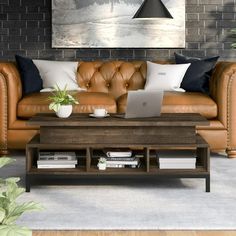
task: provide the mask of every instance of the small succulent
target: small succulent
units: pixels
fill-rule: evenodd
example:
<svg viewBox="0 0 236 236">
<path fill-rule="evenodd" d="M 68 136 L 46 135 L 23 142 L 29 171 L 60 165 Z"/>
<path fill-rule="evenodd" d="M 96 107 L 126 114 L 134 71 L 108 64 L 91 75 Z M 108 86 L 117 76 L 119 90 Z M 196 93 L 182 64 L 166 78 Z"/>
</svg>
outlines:
<svg viewBox="0 0 236 236">
<path fill-rule="evenodd" d="M 235 29 L 231 29 L 231 31 L 230 31 L 232 36 L 235 37 L 236 37 L 236 27 Z M 232 49 L 233 48 L 236 48 L 236 42 L 235 42 L 231 44 Z"/>
<path fill-rule="evenodd" d="M 54 111 L 57 112 L 59 111 L 61 105 L 68 105 L 79 104 L 79 102 L 68 92 L 66 85 L 64 89 L 60 89 L 57 85 L 55 88 L 55 91 L 52 92 L 52 96 L 49 96 L 49 100 L 53 101 L 49 104 L 49 109 Z"/>
<path fill-rule="evenodd" d="M 106 158 L 102 157 L 100 157 L 98 161 L 98 163 L 104 164 L 105 162 L 106 164 Z"/>
</svg>

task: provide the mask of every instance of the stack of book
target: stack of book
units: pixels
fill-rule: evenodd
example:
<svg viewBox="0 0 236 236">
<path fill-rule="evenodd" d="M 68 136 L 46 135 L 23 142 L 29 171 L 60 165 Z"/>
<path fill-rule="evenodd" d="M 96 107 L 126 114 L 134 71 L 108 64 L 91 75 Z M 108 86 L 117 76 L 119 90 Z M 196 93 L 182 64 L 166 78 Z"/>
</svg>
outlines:
<svg viewBox="0 0 236 236">
<path fill-rule="evenodd" d="M 130 150 L 107 150 L 106 152 L 105 150 L 106 158 L 106 167 L 109 168 L 135 168 L 139 167 L 140 163 L 140 161 L 138 157 L 132 156 L 132 151 Z"/>
<path fill-rule="evenodd" d="M 180 150 L 173 152 L 158 152 L 158 156 L 159 168 L 162 169 L 195 169 L 196 167 L 196 153 L 193 151 L 178 151 Z"/>
<path fill-rule="evenodd" d="M 75 152 L 51 152 L 41 151 L 40 150 L 39 155 L 37 162 L 37 167 L 40 168 L 44 169 L 51 168 L 75 168 L 77 163 L 77 160 Z"/>
</svg>

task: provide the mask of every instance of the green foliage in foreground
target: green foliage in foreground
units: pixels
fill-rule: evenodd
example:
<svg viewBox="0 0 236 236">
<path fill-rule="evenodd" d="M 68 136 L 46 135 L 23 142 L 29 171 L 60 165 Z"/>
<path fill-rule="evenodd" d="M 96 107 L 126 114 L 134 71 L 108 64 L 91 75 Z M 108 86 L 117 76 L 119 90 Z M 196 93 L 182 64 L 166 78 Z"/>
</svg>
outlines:
<svg viewBox="0 0 236 236">
<path fill-rule="evenodd" d="M 16 225 L 16 221 L 24 212 L 37 210 L 41 210 L 43 208 L 40 204 L 32 202 L 24 203 L 20 203 L 16 202 L 17 198 L 25 192 L 24 188 L 19 187 L 17 183 L 20 181 L 20 178 L 11 177 L 6 179 L 0 178 L 0 236 L 28 236 L 32 235 L 32 231 L 24 227 Z M 1 168 L 15 161 L 15 160 L 3 156 L 0 160 L 0 168 Z"/>
</svg>

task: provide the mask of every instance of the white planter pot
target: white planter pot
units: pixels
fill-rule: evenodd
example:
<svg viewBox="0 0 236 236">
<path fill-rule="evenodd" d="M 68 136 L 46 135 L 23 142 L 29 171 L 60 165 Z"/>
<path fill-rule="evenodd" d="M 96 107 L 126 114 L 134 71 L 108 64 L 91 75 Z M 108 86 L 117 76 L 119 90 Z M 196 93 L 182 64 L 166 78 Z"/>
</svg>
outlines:
<svg viewBox="0 0 236 236">
<path fill-rule="evenodd" d="M 61 118 L 67 118 L 71 115 L 72 111 L 72 105 L 61 105 L 59 110 L 58 111 L 57 113 L 56 111 L 56 115 Z"/>
<path fill-rule="evenodd" d="M 99 170 L 106 170 L 106 163 L 98 163 L 98 165 L 97 165 Z"/>
</svg>

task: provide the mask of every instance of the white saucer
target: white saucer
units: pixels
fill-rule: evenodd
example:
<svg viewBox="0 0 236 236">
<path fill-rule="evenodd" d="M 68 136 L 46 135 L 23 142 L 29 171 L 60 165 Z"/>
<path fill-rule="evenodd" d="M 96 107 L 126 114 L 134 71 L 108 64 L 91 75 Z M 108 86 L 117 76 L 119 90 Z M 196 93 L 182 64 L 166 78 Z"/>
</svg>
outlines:
<svg viewBox="0 0 236 236">
<path fill-rule="evenodd" d="M 104 116 L 98 116 L 94 114 L 89 114 L 90 117 L 99 118 L 103 118 L 111 116 L 109 115 L 111 114 L 107 114 Z"/>
</svg>

